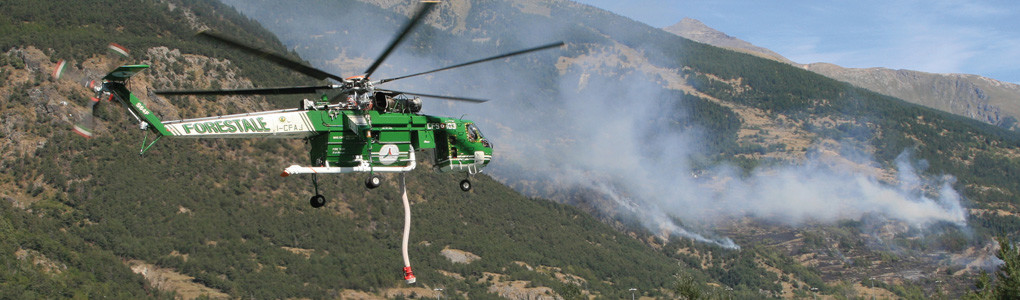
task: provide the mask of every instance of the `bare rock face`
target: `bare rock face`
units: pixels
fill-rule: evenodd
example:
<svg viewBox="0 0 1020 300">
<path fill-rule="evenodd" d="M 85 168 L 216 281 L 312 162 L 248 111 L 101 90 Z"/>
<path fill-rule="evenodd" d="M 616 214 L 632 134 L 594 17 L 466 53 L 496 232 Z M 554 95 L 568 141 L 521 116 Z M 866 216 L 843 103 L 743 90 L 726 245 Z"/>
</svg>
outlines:
<svg viewBox="0 0 1020 300">
<path fill-rule="evenodd" d="M 474 261 L 481 259 L 481 257 L 469 252 L 461 250 L 453 249 L 448 247 L 442 250 L 441 249 L 441 254 L 452 262 L 457 263 L 469 264 Z"/>
</svg>

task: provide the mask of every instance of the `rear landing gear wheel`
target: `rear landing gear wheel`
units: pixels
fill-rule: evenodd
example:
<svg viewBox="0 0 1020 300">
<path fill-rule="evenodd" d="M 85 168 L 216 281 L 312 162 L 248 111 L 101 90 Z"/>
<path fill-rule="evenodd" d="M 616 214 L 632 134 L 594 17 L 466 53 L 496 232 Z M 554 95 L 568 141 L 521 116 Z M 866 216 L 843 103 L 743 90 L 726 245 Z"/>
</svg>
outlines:
<svg viewBox="0 0 1020 300">
<path fill-rule="evenodd" d="M 325 197 L 320 194 L 318 194 L 310 198 L 310 205 L 314 208 L 319 208 L 325 205 L 326 201 Z"/>
<path fill-rule="evenodd" d="M 381 182 L 382 180 L 380 176 L 376 175 L 371 175 L 370 177 L 366 178 L 365 182 L 365 186 L 369 189 L 374 189 L 380 186 L 381 186 Z"/>
<path fill-rule="evenodd" d="M 465 179 L 466 180 L 462 180 L 459 184 L 459 186 L 461 190 L 466 192 L 470 190 L 472 186 L 471 182 L 469 180 Z"/>
</svg>

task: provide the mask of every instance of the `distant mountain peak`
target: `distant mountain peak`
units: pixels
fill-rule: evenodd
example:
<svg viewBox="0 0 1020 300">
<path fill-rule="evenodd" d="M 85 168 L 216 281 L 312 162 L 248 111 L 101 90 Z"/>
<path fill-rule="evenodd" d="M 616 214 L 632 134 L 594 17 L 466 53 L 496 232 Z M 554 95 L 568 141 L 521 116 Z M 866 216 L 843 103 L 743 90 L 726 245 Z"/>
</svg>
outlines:
<svg viewBox="0 0 1020 300">
<path fill-rule="evenodd" d="M 750 43 L 726 34 L 710 27 L 698 20 L 690 18 L 685 18 L 673 25 L 663 28 L 663 30 L 694 41 L 750 54 L 769 59 L 776 60 L 781 62 L 793 64 L 793 62 L 779 54 L 768 49 L 756 46 Z"/>
</svg>

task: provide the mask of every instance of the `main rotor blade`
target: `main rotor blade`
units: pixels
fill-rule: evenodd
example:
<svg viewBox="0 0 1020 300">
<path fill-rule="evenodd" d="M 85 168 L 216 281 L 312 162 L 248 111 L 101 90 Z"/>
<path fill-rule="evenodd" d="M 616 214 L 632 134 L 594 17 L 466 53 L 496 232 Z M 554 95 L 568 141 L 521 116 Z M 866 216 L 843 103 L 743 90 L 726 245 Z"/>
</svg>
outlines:
<svg viewBox="0 0 1020 300">
<path fill-rule="evenodd" d="M 323 86 L 310 86 L 290 87 L 268 88 L 239 89 L 217 90 L 158 90 L 153 93 L 160 95 L 272 95 L 295 94 L 304 94 L 315 93 L 319 90 L 332 89 L 340 87 L 339 85 L 325 85 Z"/>
<path fill-rule="evenodd" d="M 298 72 L 305 75 L 321 80 L 329 78 L 341 82 L 345 81 L 342 77 L 308 66 L 302 63 L 266 50 L 253 47 L 224 36 L 208 31 L 201 31 L 196 35 L 226 44 L 248 53 L 270 61 L 284 67 Z"/>
<path fill-rule="evenodd" d="M 563 41 L 527 49 L 521 50 L 500 55 L 468 62 L 433 70 L 414 74 L 380 80 L 377 84 L 380 84 L 396 80 L 442 71 L 466 66 L 479 63 L 495 60 L 528 53 L 531 52 L 549 49 L 563 46 L 565 44 Z"/>
<path fill-rule="evenodd" d="M 376 91 L 395 93 L 402 94 L 424 97 L 434 98 L 447 100 L 462 101 L 476 103 L 480 103 L 487 102 L 487 99 L 482 99 L 461 97 L 447 96 L 428 94 L 408 92 L 392 90 L 384 89 L 378 89 L 377 87 Z"/>
<path fill-rule="evenodd" d="M 369 68 L 365 72 L 364 76 L 367 78 L 371 76 L 374 72 L 408 34 L 421 20 L 426 14 L 437 2 L 422 2 L 422 6 L 415 14 L 408 23 L 406 23 L 403 29 L 389 45 L 379 58 L 377 58 Z"/>
</svg>

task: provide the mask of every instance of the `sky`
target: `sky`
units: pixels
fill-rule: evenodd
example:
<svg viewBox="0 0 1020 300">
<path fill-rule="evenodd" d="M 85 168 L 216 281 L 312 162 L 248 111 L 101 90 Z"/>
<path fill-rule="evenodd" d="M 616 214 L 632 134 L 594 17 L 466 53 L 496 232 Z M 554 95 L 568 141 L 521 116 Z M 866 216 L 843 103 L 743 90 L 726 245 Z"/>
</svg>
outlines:
<svg viewBox="0 0 1020 300">
<path fill-rule="evenodd" d="M 935 73 L 957 73 L 976 74 L 1003 81 L 1020 84 L 1020 1 L 1006 0 L 866 0 L 844 1 L 785 0 L 574 0 L 578 2 L 601 8 L 659 28 L 675 24 L 685 17 L 699 20 L 708 26 L 732 36 L 774 51 L 798 63 L 830 62 L 844 67 L 859 68 L 879 67 L 914 70 Z"/>
</svg>

